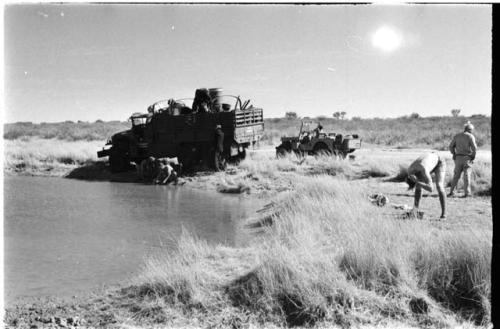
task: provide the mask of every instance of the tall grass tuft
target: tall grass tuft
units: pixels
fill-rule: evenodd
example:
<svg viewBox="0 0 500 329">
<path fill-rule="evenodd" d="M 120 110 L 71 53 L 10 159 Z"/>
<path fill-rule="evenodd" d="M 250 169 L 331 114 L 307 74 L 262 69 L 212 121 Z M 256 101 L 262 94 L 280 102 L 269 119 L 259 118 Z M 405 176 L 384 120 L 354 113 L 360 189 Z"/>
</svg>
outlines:
<svg viewBox="0 0 500 329">
<path fill-rule="evenodd" d="M 401 221 L 387 217 L 364 197 L 362 184 L 358 181 L 348 181 L 322 175 L 298 179 L 294 192 L 280 196 L 272 206 L 272 224 L 264 227 L 246 249 L 225 248 L 226 257 L 221 257 L 221 246 L 210 246 L 196 239 L 182 237 L 176 252 L 151 259 L 136 286 L 141 290 L 154 291 L 163 296 L 179 307 L 190 307 L 196 304 L 213 311 L 231 310 L 235 312 L 259 314 L 260 319 L 290 326 L 326 323 L 342 325 L 376 323 L 390 319 L 416 325 L 440 325 L 470 320 L 476 323 L 489 322 L 491 232 L 472 229 L 451 234 L 423 221 Z"/>
</svg>

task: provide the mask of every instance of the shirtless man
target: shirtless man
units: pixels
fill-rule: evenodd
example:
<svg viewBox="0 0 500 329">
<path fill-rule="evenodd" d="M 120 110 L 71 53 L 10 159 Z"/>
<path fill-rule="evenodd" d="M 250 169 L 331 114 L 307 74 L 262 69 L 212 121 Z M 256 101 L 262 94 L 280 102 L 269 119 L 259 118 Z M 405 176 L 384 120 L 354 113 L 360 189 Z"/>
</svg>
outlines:
<svg viewBox="0 0 500 329">
<path fill-rule="evenodd" d="M 170 162 L 165 158 L 160 158 L 162 159 L 157 159 L 157 163 L 158 173 L 155 179 L 154 178 L 154 183 L 157 184 L 165 185 L 170 183 L 171 182 L 172 182 L 177 185 L 178 177 L 177 172 L 173 169 L 172 164 L 174 164 Z"/>
<path fill-rule="evenodd" d="M 410 188 L 410 189 L 415 188 L 414 207 L 412 211 L 413 215 L 417 215 L 419 205 L 422 194 L 422 188 L 429 192 L 433 192 L 431 173 L 435 173 L 435 182 L 439 197 L 441 208 L 441 219 L 446 219 L 446 205 L 446 198 L 444 186 L 445 174 L 445 163 L 444 159 L 441 159 L 437 153 L 428 153 L 419 157 L 412 163 L 408 169 L 408 176 L 406 181 Z"/>
</svg>

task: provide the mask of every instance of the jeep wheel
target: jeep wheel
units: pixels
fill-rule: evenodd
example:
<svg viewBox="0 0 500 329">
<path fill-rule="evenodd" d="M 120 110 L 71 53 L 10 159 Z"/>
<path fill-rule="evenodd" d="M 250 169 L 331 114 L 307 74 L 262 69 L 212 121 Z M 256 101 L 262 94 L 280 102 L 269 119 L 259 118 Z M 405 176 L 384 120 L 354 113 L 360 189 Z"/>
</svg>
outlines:
<svg viewBox="0 0 500 329">
<path fill-rule="evenodd" d="M 322 143 L 321 143 L 314 145 L 313 151 L 314 155 L 319 156 L 330 156 L 332 155 L 332 151 L 328 148 L 328 146 Z"/>
<path fill-rule="evenodd" d="M 296 156 L 296 157 L 300 159 L 305 157 L 307 153 L 299 149 L 295 149 L 297 150 L 293 150 L 293 151 Z"/>
<path fill-rule="evenodd" d="M 288 154 L 289 153 L 286 148 L 280 145 L 281 146 L 276 147 L 276 157 L 279 158 L 285 157 L 287 153 Z"/>
</svg>

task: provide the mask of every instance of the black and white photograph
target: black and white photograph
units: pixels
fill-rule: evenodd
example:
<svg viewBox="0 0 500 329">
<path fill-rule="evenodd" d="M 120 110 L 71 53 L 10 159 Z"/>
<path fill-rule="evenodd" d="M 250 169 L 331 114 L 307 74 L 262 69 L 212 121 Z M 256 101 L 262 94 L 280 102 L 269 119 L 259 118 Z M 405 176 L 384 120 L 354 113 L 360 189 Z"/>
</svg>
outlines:
<svg viewBox="0 0 500 329">
<path fill-rule="evenodd" d="M 493 329 L 492 292 L 493 215 L 492 202 L 492 70 L 493 4 L 451 3 L 165 2 L 9 2 L 3 5 L 3 209 L 3 269 L 1 323 L 6 328 L 208 328 L 213 329 L 316 328 L 406 329 L 426 328 Z"/>
</svg>

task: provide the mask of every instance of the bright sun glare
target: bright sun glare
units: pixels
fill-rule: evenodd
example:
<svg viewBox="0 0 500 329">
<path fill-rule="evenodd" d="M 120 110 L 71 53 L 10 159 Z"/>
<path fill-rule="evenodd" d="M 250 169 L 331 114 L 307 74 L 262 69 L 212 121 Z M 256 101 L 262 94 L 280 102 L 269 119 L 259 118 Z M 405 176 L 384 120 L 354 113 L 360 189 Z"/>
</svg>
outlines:
<svg viewBox="0 0 500 329">
<path fill-rule="evenodd" d="M 372 45 L 375 47 L 387 52 L 393 51 L 400 47 L 401 43 L 401 37 L 396 31 L 389 27 L 384 26 L 379 28 L 372 36 Z"/>
</svg>

